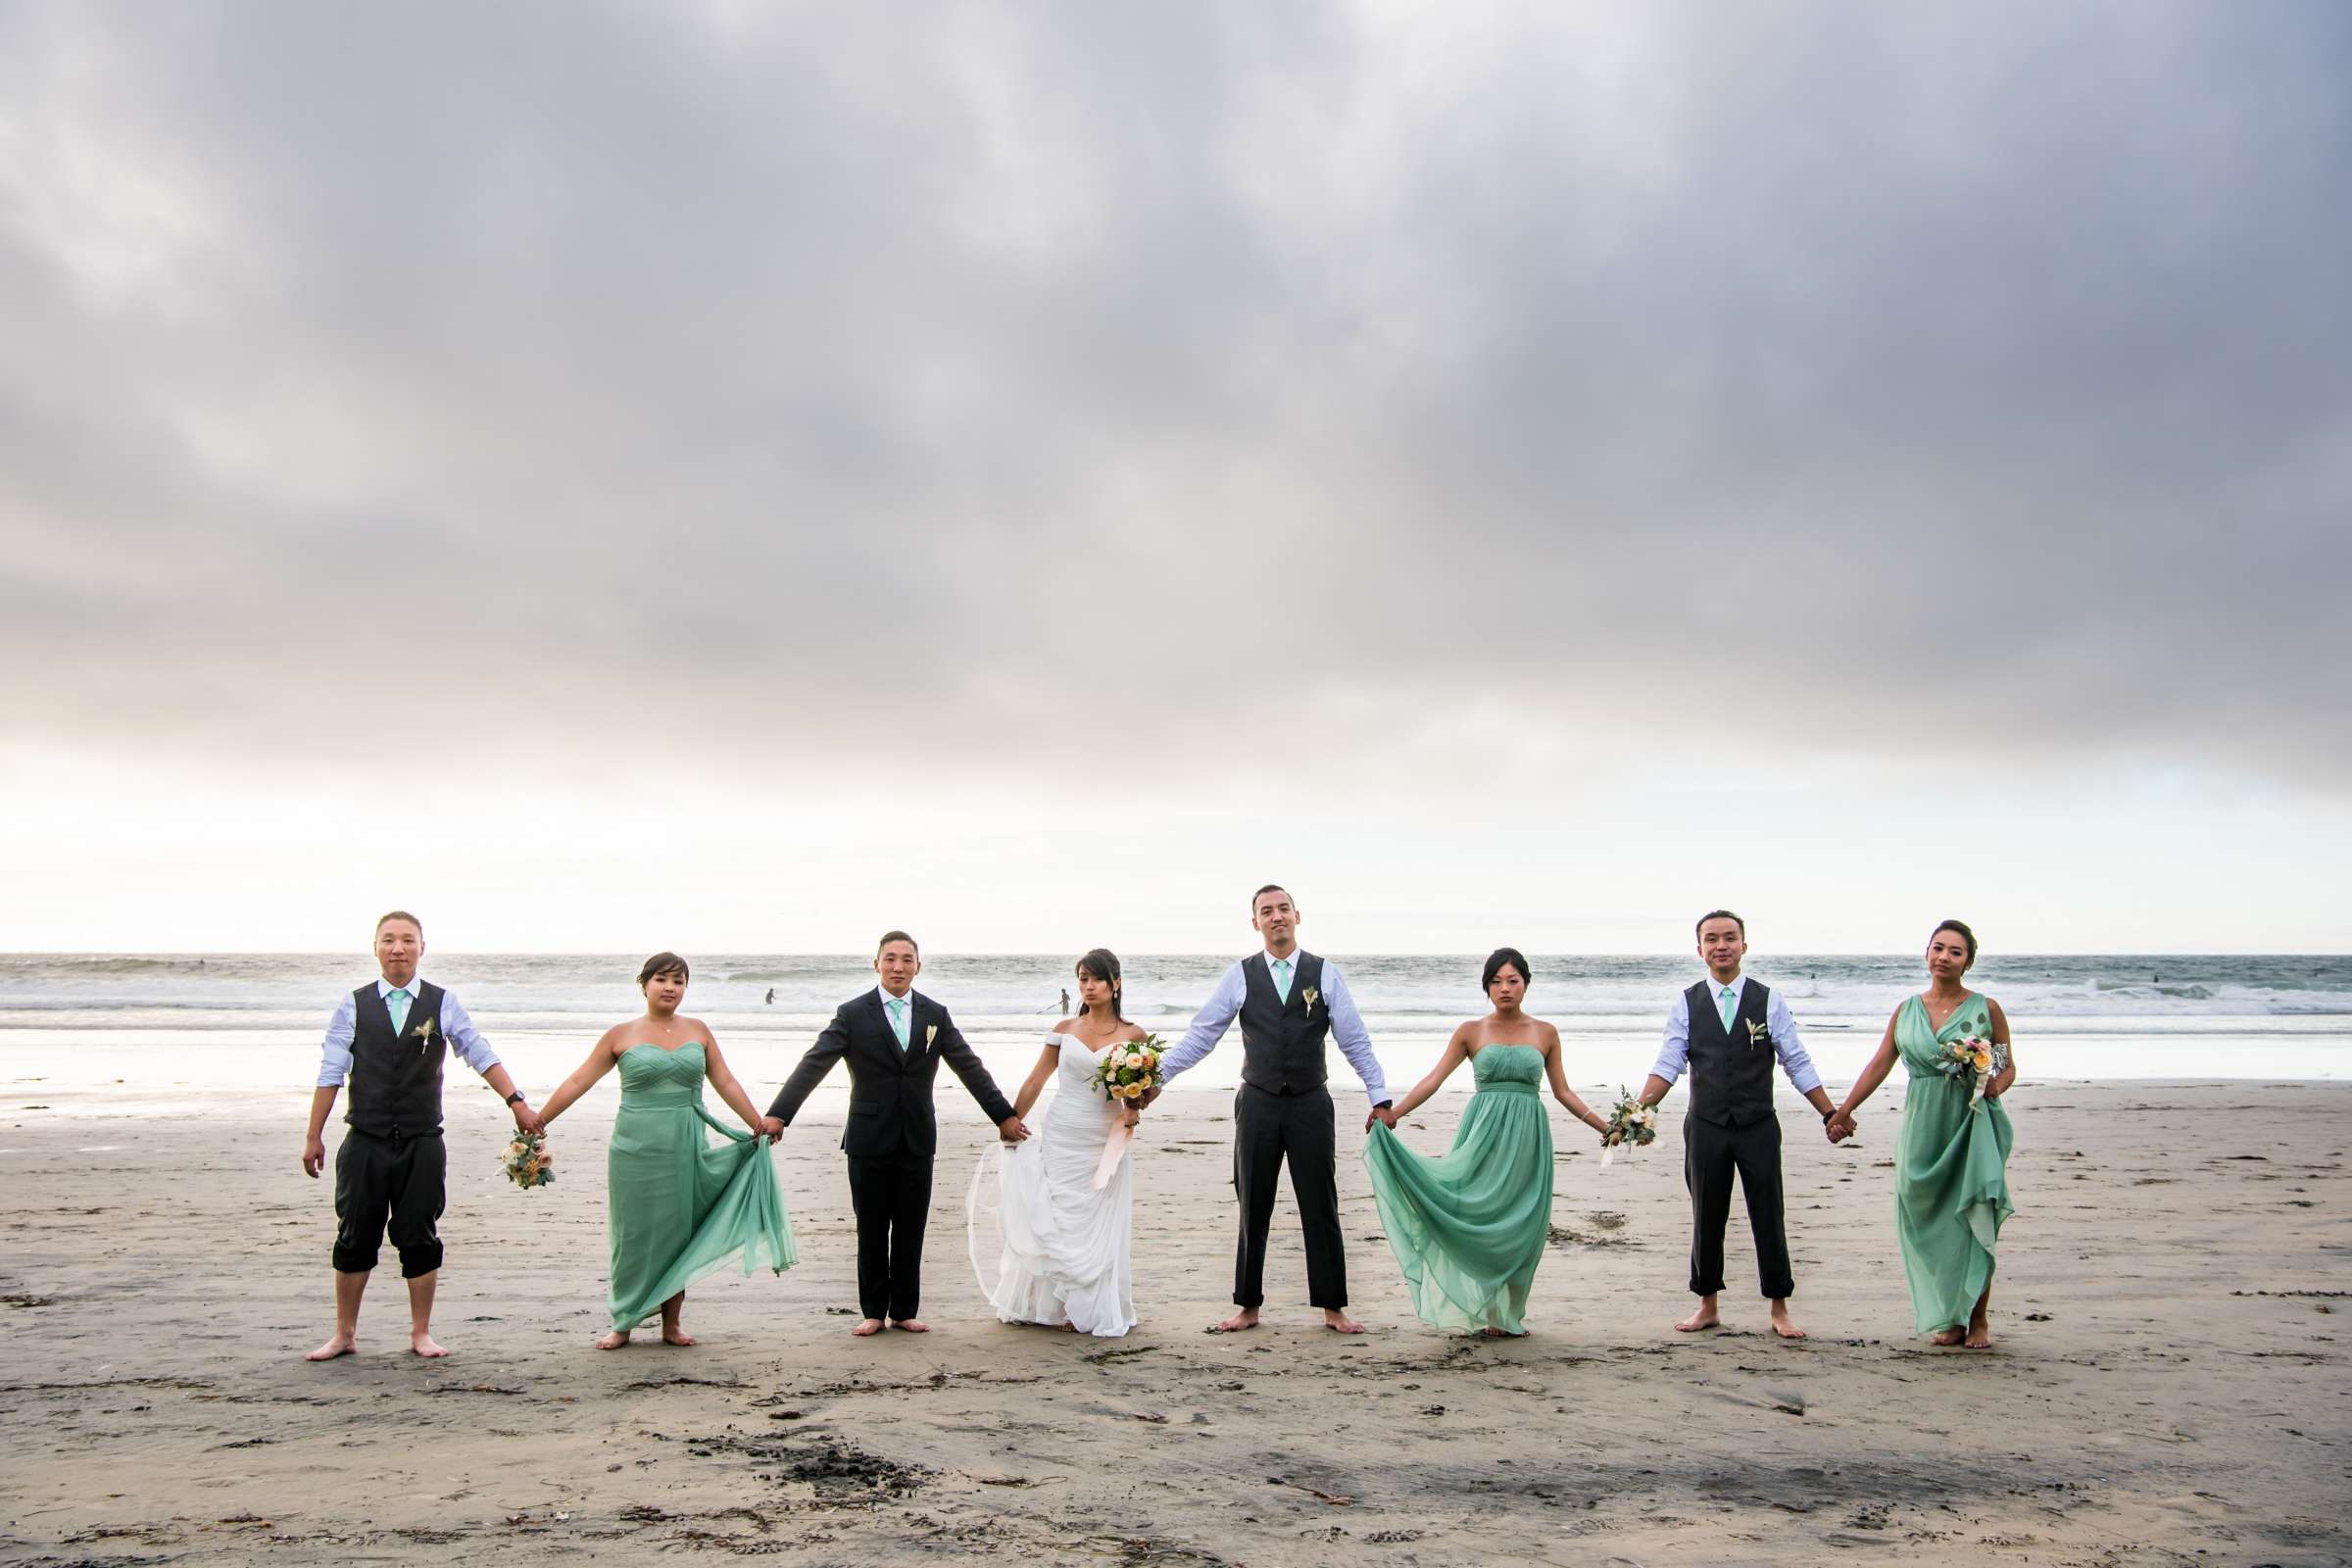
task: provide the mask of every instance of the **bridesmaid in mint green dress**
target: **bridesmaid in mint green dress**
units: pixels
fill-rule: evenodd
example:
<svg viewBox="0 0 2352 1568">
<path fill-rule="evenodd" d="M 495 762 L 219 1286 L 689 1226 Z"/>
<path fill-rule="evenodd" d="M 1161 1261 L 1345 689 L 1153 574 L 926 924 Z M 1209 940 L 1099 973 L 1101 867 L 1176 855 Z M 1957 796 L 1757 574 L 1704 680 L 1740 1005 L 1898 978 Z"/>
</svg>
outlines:
<svg viewBox="0 0 2352 1568">
<path fill-rule="evenodd" d="M 1554 1099 L 1596 1132 L 1607 1125 L 1566 1086 L 1556 1028 L 1520 1010 L 1531 975 L 1525 956 L 1505 947 L 1489 957 L 1482 976 L 1494 1011 L 1457 1026 L 1433 1070 L 1387 1113 L 1368 1117 L 1363 1154 L 1388 1242 L 1403 1273 L 1418 1317 L 1437 1329 L 1500 1336 L 1524 1334 L 1528 1294 L 1548 1239 L 1553 1163 L 1550 1130 L 1542 1097 L 1546 1077 Z M 1465 1059 L 1471 1062 L 1476 1086 L 1447 1153 L 1432 1157 L 1413 1153 L 1393 1131 L 1394 1122 L 1429 1100 Z"/>
<path fill-rule="evenodd" d="M 1856 1109 L 1900 1062 L 1909 1072 L 1895 1165 L 1896 1227 L 1913 1301 L 1916 1330 L 1939 1345 L 1983 1348 L 1991 1343 L 1988 1308 L 1999 1230 L 2012 1211 L 2004 1172 L 2014 1134 L 2001 1100 L 2017 1077 L 2006 1018 L 1996 1002 L 1963 985 L 1978 951 L 1973 931 L 1959 921 L 1945 921 L 1933 933 L 1926 956 L 1931 985 L 1896 1007 L 1878 1051 L 1833 1117 L 1829 1131 L 1834 1142 L 1852 1134 Z M 1984 1080 L 1981 1098 L 1972 1095 L 1968 1077 L 1946 1075 L 1940 1068 L 1954 1041 L 1982 1039 L 1999 1048 L 1994 1070 Z"/>
<path fill-rule="evenodd" d="M 615 1065 L 621 1074 L 622 1096 L 608 1152 L 611 1332 L 596 1341 L 598 1348 L 618 1348 L 642 1320 L 659 1308 L 665 1344 L 694 1345 L 679 1323 L 687 1285 L 738 1256 L 746 1276 L 762 1260 L 779 1273 L 798 1259 L 769 1148 L 783 1127 L 758 1110 L 731 1072 L 704 1023 L 676 1014 L 690 976 L 684 959 L 664 952 L 648 960 L 638 980 L 649 1004 L 645 1016 L 606 1032 L 580 1067 L 550 1097 L 541 1114 L 549 1124 Z M 701 1100 L 705 1079 L 756 1133 L 737 1132 L 710 1116 Z M 711 1146 L 705 1129 L 719 1131 L 725 1141 Z"/>
</svg>

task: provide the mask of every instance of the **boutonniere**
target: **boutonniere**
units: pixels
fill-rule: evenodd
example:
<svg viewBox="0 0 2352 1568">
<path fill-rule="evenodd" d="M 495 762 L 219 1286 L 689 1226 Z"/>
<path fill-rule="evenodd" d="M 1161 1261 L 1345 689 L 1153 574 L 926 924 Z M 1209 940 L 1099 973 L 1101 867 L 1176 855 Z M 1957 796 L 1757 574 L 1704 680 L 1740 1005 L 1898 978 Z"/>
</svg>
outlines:
<svg viewBox="0 0 2352 1568">
<path fill-rule="evenodd" d="M 1768 1025 L 1758 1021 L 1748 1021 L 1746 1025 L 1751 1049 L 1760 1046 L 1769 1046 L 1771 1042 Z"/>
<path fill-rule="evenodd" d="M 1318 990 L 1310 987 L 1305 989 L 1302 993 L 1306 1013 L 1310 1016 L 1319 998 Z"/>
<path fill-rule="evenodd" d="M 925 1041 L 926 1051 L 932 1048 L 939 1033 L 939 1026 L 935 1025 L 926 1026 Z"/>
<path fill-rule="evenodd" d="M 433 1020 L 428 1017 L 419 1022 L 413 1033 L 420 1042 L 420 1056 L 429 1051 L 435 1028 Z"/>
</svg>

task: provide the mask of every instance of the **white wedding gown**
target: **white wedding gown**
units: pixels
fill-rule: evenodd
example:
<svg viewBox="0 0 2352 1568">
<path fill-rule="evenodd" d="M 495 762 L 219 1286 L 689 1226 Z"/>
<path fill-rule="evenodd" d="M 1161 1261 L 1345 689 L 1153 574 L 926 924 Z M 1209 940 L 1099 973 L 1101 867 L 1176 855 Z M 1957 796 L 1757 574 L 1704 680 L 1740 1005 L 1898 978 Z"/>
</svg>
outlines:
<svg viewBox="0 0 2352 1568">
<path fill-rule="evenodd" d="M 1091 1336 L 1121 1338 L 1137 1324 L 1131 1282 L 1132 1146 L 1121 1153 L 1110 1178 L 1100 1192 L 1090 1186 L 1120 1114 L 1092 1083 L 1096 1065 L 1112 1046 L 1091 1053 L 1071 1035 L 1055 1034 L 1048 1041 L 1059 1049 L 1059 1064 L 1042 1126 L 1027 1142 L 997 1148 L 995 1178 L 996 1257 L 986 1257 L 988 1163 L 982 1163 L 969 1207 L 969 1240 L 982 1284 L 1001 1321 L 1070 1326 Z M 994 1261 L 997 1278 L 992 1285 L 987 1264 Z"/>
</svg>

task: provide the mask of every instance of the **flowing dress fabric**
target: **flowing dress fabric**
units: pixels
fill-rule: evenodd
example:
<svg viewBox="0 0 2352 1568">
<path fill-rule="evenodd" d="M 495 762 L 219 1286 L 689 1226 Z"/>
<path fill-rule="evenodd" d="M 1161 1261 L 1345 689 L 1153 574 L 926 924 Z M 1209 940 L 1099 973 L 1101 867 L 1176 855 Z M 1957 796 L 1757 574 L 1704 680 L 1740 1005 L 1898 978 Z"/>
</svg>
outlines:
<svg viewBox="0 0 2352 1568">
<path fill-rule="evenodd" d="M 705 1049 L 696 1041 L 671 1052 L 648 1043 L 630 1047 L 618 1059 L 622 1096 L 609 1147 L 610 1314 L 614 1330 L 629 1331 L 672 1296 L 740 1253 L 744 1275 L 764 1260 L 776 1273 L 798 1261 L 790 1225 L 766 1140 L 720 1124 L 704 1109 Z M 705 1127 L 719 1131 L 727 1141 L 711 1146 Z"/>
<path fill-rule="evenodd" d="M 1092 1053 L 1071 1035 L 1052 1035 L 1060 1052 L 1054 1095 L 1039 1134 L 1020 1144 L 998 1146 L 998 1218 L 1002 1235 L 997 1282 L 988 1292 L 1001 1321 L 1069 1326 L 1095 1337 L 1121 1338 L 1137 1324 L 1131 1277 L 1132 1147 L 1122 1152 L 1108 1181 L 1099 1192 L 1090 1186 L 1120 1113 L 1093 1085 L 1095 1067 L 1117 1043 Z"/>
<path fill-rule="evenodd" d="M 2005 1164 L 2014 1141 L 2011 1123 L 1998 1100 L 1972 1100 L 1964 1078 L 1944 1076 L 1936 1065 L 1952 1039 L 1990 1037 L 1990 1016 L 1984 997 L 1973 994 L 1937 1030 L 1917 995 L 1907 999 L 1897 1012 L 1893 1041 L 1909 1074 L 1894 1183 L 1896 1226 L 1914 1307 L 1916 1331 L 1924 1334 L 1965 1325 L 1994 1273 L 1994 1252 L 2001 1224 L 2013 1211 L 2006 1187 Z"/>
<path fill-rule="evenodd" d="M 1553 1170 L 1552 1144 L 1542 1089 L 1544 1054 L 1535 1046 L 1487 1045 L 1471 1057 L 1476 1087 L 1447 1153 L 1430 1158 L 1414 1153 L 1384 1123 L 1374 1122 L 1362 1151 L 1385 1234 L 1404 1276 L 1418 1317 L 1435 1328 L 1465 1332 L 1492 1328 L 1522 1334 L 1529 1291 L 1548 1238 Z"/>
</svg>

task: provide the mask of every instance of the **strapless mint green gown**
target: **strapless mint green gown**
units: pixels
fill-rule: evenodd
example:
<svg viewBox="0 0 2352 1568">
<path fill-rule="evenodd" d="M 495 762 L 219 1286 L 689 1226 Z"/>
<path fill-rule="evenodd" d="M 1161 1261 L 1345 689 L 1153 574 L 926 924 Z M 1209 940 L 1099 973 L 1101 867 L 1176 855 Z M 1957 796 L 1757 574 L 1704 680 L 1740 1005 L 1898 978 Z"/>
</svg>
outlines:
<svg viewBox="0 0 2352 1568">
<path fill-rule="evenodd" d="M 610 1315 L 615 1330 L 631 1331 L 668 1298 L 739 1254 L 747 1276 L 762 1261 L 779 1273 L 798 1259 L 767 1142 L 714 1120 L 704 1108 L 705 1051 L 698 1041 L 669 1052 L 649 1043 L 632 1046 L 618 1059 L 622 1096 L 609 1148 Z M 717 1129 L 727 1141 L 710 1145 L 704 1129 Z"/>
<path fill-rule="evenodd" d="M 1430 1158 L 1415 1153 L 1384 1124 L 1374 1123 L 1363 1152 L 1386 1237 L 1404 1275 L 1417 1316 L 1433 1327 L 1452 1331 L 1498 1330 L 1521 1334 L 1532 1280 L 1547 1244 L 1553 1172 L 1552 1144 L 1543 1094 L 1544 1054 L 1534 1046 L 1487 1045 L 1471 1057 L 1476 1087 L 1447 1153 Z"/>
<path fill-rule="evenodd" d="M 1994 1272 L 1994 1255 L 2001 1225 L 2013 1211 L 2006 1186 L 2005 1163 L 2013 1144 L 2012 1124 L 1998 1100 L 1972 1100 L 1964 1080 L 1942 1076 L 1936 1063 L 1953 1039 L 1991 1037 L 1986 999 L 1977 994 L 1961 1004 L 1940 1030 L 1933 1029 L 1922 1000 L 1913 995 L 1897 1011 L 1893 1040 L 1908 1074 L 1894 1177 L 1896 1224 L 1919 1334 L 1965 1326 Z"/>
</svg>

